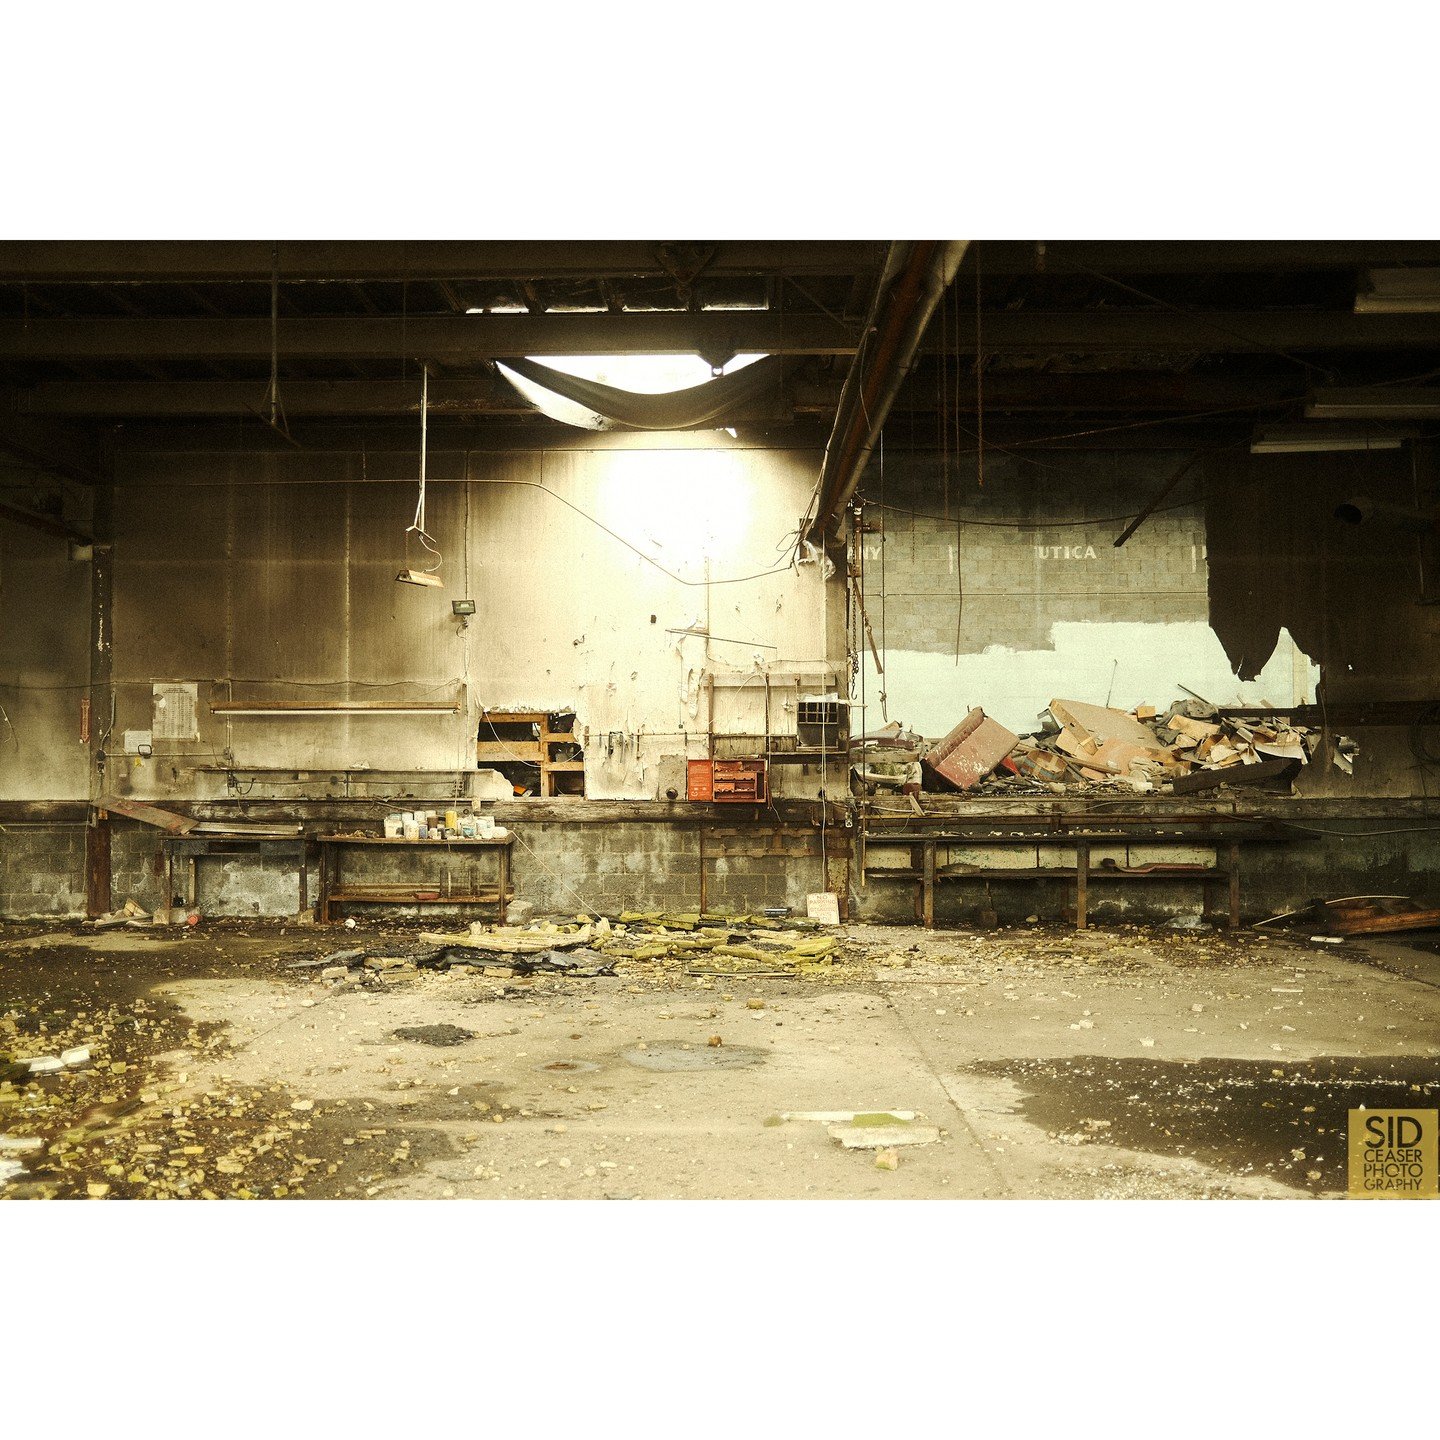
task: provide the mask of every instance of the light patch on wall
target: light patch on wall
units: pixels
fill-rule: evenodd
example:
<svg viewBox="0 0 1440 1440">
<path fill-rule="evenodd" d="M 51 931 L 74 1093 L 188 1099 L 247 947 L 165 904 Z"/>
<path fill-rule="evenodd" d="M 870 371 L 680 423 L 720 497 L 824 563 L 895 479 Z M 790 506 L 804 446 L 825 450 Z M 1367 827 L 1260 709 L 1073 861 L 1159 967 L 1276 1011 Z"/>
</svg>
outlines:
<svg viewBox="0 0 1440 1440">
<path fill-rule="evenodd" d="M 633 539 L 666 568 L 692 581 L 729 576 L 748 566 L 757 571 L 772 567 L 779 560 L 776 550 L 746 544 L 754 510 L 753 486 L 741 457 L 723 451 L 673 451 L 659 460 L 642 452 L 617 452 L 612 458 L 603 486 L 597 490 L 600 519 L 614 530 Z M 704 561 L 714 561 L 712 576 L 705 575 Z"/>
<path fill-rule="evenodd" d="M 890 649 L 884 655 L 885 677 L 877 677 L 866 654 L 867 727 L 880 723 L 877 693 L 886 690 L 888 713 L 933 738 L 945 734 L 976 704 L 1004 725 L 1023 734 L 1036 728 L 1039 714 L 1053 698 L 1073 699 L 1123 708 L 1146 702 L 1164 709 L 1172 700 L 1186 698 L 1181 684 L 1219 705 L 1257 704 L 1263 701 L 1282 707 L 1313 702 L 1321 671 L 1282 628 L 1274 652 L 1254 682 L 1242 682 L 1234 675 L 1219 639 L 1205 621 L 1164 623 L 1126 622 L 1058 622 L 1051 628 L 1052 649 L 1020 651 L 996 645 L 976 654 L 949 655 Z"/>
</svg>

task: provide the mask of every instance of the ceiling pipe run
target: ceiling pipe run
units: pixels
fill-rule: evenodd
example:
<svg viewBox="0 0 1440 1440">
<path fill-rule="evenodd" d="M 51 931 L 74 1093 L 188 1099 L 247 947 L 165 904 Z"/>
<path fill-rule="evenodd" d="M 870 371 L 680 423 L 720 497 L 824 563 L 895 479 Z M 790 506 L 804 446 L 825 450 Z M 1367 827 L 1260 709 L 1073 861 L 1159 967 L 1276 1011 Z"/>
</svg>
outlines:
<svg viewBox="0 0 1440 1440">
<path fill-rule="evenodd" d="M 805 538 L 821 540 L 838 529 L 838 521 L 855 489 L 901 385 L 912 364 L 926 328 L 959 267 L 968 241 L 896 241 L 891 244 L 856 354 L 845 380 L 817 486 L 818 501 Z"/>
<path fill-rule="evenodd" d="M 1369 497 L 1357 496 L 1342 503 L 1334 511 L 1335 518 L 1347 524 L 1358 525 L 1369 523 L 1389 526 L 1416 533 L 1433 533 L 1440 528 L 1440 511 L 1373 500 Z"/>
</svg>

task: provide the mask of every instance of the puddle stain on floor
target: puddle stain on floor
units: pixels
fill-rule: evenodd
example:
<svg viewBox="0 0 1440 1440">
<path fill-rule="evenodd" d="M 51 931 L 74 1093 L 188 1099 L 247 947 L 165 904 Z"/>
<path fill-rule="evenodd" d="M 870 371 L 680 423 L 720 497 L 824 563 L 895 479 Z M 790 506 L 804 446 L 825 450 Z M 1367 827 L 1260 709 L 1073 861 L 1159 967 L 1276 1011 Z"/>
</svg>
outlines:
<svg viewBox="0 0 1440 1440">
<path fill-rule="evenodd" d="M 653 1071 L 668 1072 L 748 1068 L 762 1063 L 767 1057 L 767 1052 L 753 1047 L 724 1045 L 696 1047 L 655 1045 L 642 1049 L 637 1048 L 624 1050 L 621 1057 L 635 1067 Z"/>
<path fill-rule="evenodd" d="M 1191 1157 L 1225 1171 L 1265 1176 L 1312 1193 L 1344 1191 L 1347 1184 L 1347 1130 L 1349 1109 L 1434 1107 L 1440 1094 L 1440 1066 L 1412 1056 L 1325 1056 L 1288 1064 L 1232 1059 L 1208 1059 L 1191 1063 L 1081 1055 L 1066 1059 L 984 1061 L 968 1067 L 966 1073 L 1010 1079 L 1023 1091 L 1018 1115 L 1050 1134 L 1160 1155 Z"/>
</svg>

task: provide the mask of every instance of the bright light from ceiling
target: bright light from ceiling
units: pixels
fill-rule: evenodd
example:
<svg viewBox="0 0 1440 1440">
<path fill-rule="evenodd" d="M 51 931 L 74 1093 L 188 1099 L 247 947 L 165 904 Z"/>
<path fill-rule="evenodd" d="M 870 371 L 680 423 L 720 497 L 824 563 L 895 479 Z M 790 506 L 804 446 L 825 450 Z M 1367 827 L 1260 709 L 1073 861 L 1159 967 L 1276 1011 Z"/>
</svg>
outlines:
<svg viewBox="0 0 1440 1440">
<path fill-rule="evenodd" d="M 714 378 L 709 363 L 695 354 L 548 356 L 529 357 L 537 363 L 579 378 L 636 393 L 659 394 L 693 387 Z M 731 374 L 765 357 L 759 353 L 747 353 L 734 356 L 723 368 L 722 374 Z"/>
</svg>

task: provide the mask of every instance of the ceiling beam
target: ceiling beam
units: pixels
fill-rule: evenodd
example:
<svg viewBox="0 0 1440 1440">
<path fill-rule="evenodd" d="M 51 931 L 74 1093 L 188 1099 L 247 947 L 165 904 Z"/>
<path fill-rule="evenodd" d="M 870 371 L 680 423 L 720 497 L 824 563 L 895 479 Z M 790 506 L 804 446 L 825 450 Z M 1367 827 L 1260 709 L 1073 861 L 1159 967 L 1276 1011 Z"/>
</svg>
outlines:
<svg viewBox="0 0 1440 1440">
<path fill-rule="evenodd" d="M 105 483 L 99 445 L 95 437 L 87 432 L 52 419 L 14 413 L 0 405 L 0 450 L 49 473 L 87 485 Z"/>
<path fill-rule="evenodd" d="M 767 312 L 708 312 L 700 314 L 570 314 L 281 318 L 277 324 L 279 353 L 284 360 L 311 357 L 382 359 L 409 357 L 458 362 L 519 356 L 591 353 L 695 353 L 725 348 L 781 354 L 851 353 L 856 343 L 852 329 L 825 316 L 772 315 Z M 265 358 L 271 351 L 271 322 L 267 319 L 46 319 L 0 321 L 0 356 L 19 359 L 104 358 Z"/>
<path fill-rule="evenodd" d="M 1387 266 L 1440 265 L 1440 241 L 1102 241 L 989 241 L 980 243 L 978 261 L 985 276 L 1063 274 L 1090 271 L 1129 274 L 1205 274 L 1286 271 L 1358 270 Z"/>
<path fill-rule="evenodd" d="M 1248 312 L 1153 310 L 1101 310 L 1058 312 L 1014 310 L 983 313 L 983 348 L 987 355 L 1079 353 L 1233 354 L 1304 350 L 1440 348 L 1440 315 L 1356 315 L 1347 311 L 1274 311 Z M 950 319 L 948 337 L 950 353 L 974 353 L 975 312 L 963 310 Z M 934 353 L 940 349 L 940 326 L 932 323 L 925 348 Z"/>
<path fill-rule="evenodd" d="M 284 241 L 279 243 L 279 271 L 282 282 L 442 280 L 668 275 L 658 253 L 659 241 Z M 271 241 L 14 241 L 0 243 L 0 283 L 180 283 L 271 282 L 273 261 Z M 782 272 L 803 275 L 842 275 L 879 267 L 885 251 L 883 241 L 737 241 L 717 241 L 706 275 Z"/>
<path fill-rule="evenodd" d="M 947 411 L 973 414 L 982 402 L 985 412 L 1090 412 L 1143 413 L 1173 411 L 1207 411 L 1294 402 L 1304 398 L 1304 374 L 1229 380 L 1180 374 L 1158 374 L 1119 369 L 1085 373 L 1054 373 L 1036 370 L 985 373 L 982 398 L 971 380 L 957 389 L 952 383 L 943 398 Z M 897 398 L 892 413 L 934 411 L 938 405 L 936 365 L 933 361 L 912 373 Z M 810 398 L 810 390 L 799 380 L 792 384 L 796 404 L 803 407 Z"/>
<path fill-rule="evenodd" d="M 1271 406 L 1302 399 L 1304 382 L 1281 377 L 1228 380 L 1122 371 L 1082 374 L 1035 372 L 987 374 L 983 393 L 986 413 L 1133 413 L 1203 411 Z M 268 381 L 198 380 L 152 382 L 44 381 L 12 392 L 12 410 L 25 415 L 100 419 L 244 416 L 263 412 Z M 290 417 L 357 417 L 419 414 L 419 386 L 411 380 L 282 380 L 281 397 Z M 506 386 L 497 386 L 491 377 L 431 378 L 428 396 L 432 415 L 516 416 L 534 412 Z M 842 389 L 838 379 L 811 380 L 799 375 L 788 378 L 785 389 L 797 412 L 834 412 Z M 916 371 L 902 385 L 891 414 L 934 411 L 938 402 L 933 374 Z M 966 414 L 975 410 L 978 396 L 967 385 L 957 394 L 946 393 L 946 405 Z M 1413 404 L 1416 391 L 1343 391 L 1347 400 L 1356 395 Z"/>
<path fill-rule="evenodd" d="M 0 502 L 0 517 L 34 530 L 64 538 L 79 544 L 93 544 L 93 538 L 86 532 L 67 523 L 61 518 L 37 514 Z"/>
<path fill-rule="evenodd" d="M 46 382 L 15 392 L 14 407 L 22 414 L 98 418 L 118 418 L 261 415 L 268 395 L 268 380 L 246 381 L 86 382 Z M 419 381 L 381 380 L 281 380 L 280 395 L 287 417 L 418 415 L 421 404 Z M 527 415 L 535 412 L 507 386 L 500 387 L 489 376 L 471 379 L 430 379 L 429 408 L 432 415 Z"/>
<path fill-rule="evenodd" d="M 827 316 L 730 311 L 701 313 L 414 316 L 286 317 L 278 323 L 281 358 L 389 359 L 411 357 L 458 363 L 513 356 L 594 353 L 711 353 L 724 347 L 778 354 L 854 354 L 856 330 Z M 1277 351 L 1440 348 L 1440 315 L 1358 315 L 1348 312 L 1291 312 L 1129 311 L 1031 312 L 1021 310 L 984 313 L 984 348 L 988 355 L 1263 353 Z M 266 358 L 272 346 L 268 319 L 58 319 L 0 320 L 0 357 L 19 360 Z M 949 349 L 964 354 L 975 316 L 960 312 L 956 345 L 952 321 Z M 932 322 L 921 350 L 938 353 L 941 328 Z"/>
</svg>

